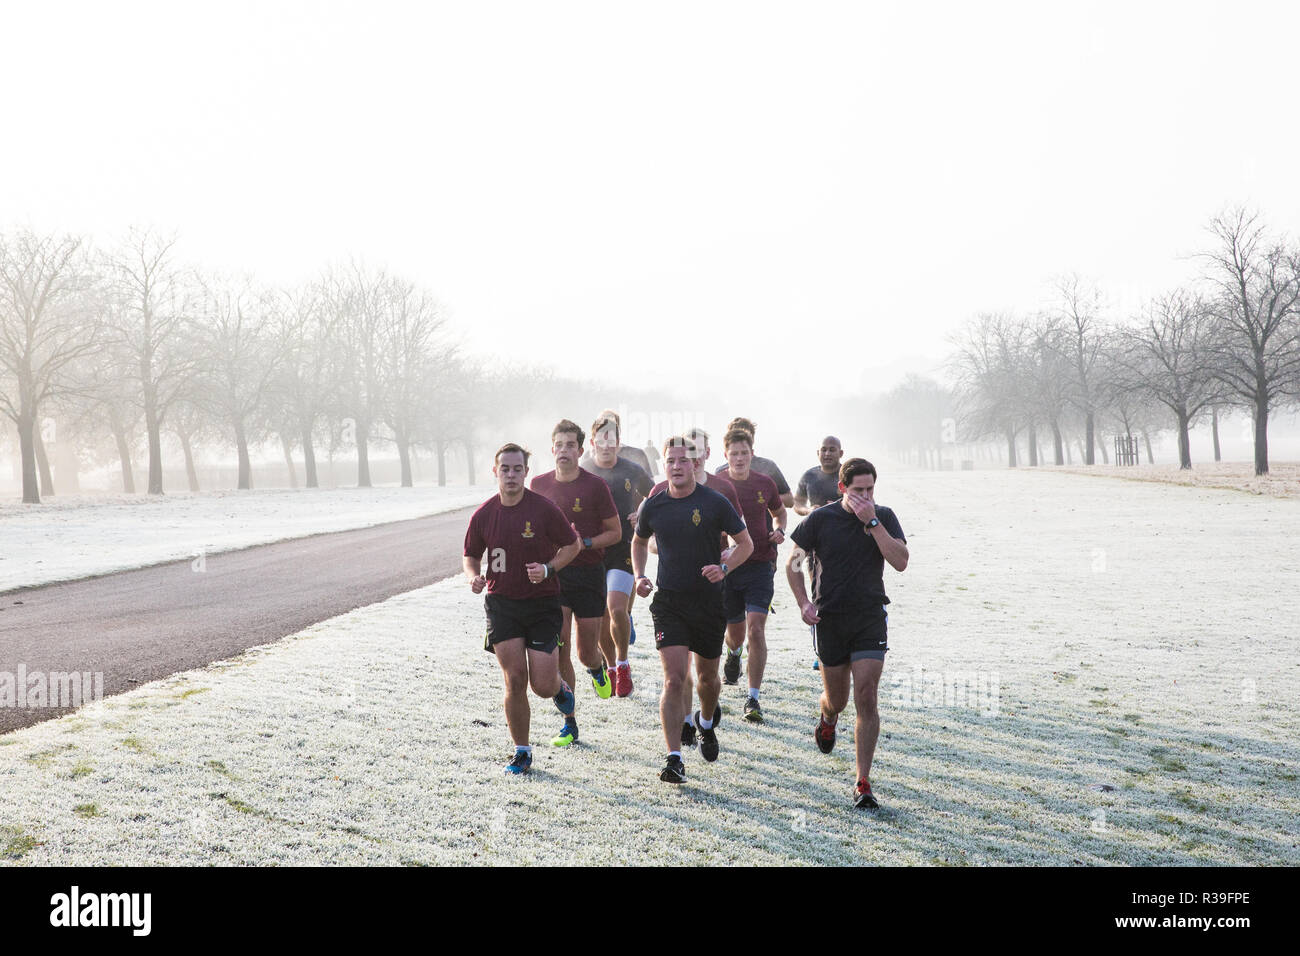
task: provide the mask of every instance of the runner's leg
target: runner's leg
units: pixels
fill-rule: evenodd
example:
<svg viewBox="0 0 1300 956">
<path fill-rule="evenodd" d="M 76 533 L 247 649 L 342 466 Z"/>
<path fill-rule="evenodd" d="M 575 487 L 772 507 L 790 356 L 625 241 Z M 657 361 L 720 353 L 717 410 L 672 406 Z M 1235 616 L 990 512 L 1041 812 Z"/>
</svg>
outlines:
<svg viewBox="0 0 1300 956">
<path fill-rule="evenodd" d="M 869 779 L 871 766 L 880 728 L 880 718 L 878 708 L 878 684 L 883 668 L 883 660 L 861 659 L 851 662 L 855 705 L 857 715 L 855 729 L 858 777 Z"/>
<path fill-rule="evenodd" d="M 527 697 L 529 682 L 529 662 L 523 637 L 499 642 L 493 646 L 496 658 L 502 670 L 505 690 L 504 709 L 510 736 L 516 746 L 527 746 L 529 742 L 530 718 L 530 706 Z"/>
<path fill-rule="evenodd" d="M 681 750 L 681 729 L 688 712 L 683 705 L 683 692 L 688 680 L 690 649 L 685 646 L 675 645 L 661 648 L 660 653 L 664 676 L 664 687 L 660 702 L 660 716 L 668 753 Z"/>
</svg>

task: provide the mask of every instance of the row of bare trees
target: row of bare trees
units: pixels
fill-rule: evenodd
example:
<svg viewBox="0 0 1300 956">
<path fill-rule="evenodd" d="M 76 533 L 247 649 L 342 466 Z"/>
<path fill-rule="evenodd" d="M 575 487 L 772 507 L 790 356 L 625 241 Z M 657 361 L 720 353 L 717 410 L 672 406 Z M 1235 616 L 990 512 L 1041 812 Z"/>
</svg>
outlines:
<svg viewBox="0 0 1300 956">
<path fill-rule="evenodd" d="M 1113 416 L 1129 435 L 1168 423 L 1177 429 L 1180 467 L 1191 468 L 1189 428 L 1208 414 L 1217 428 L 1218 409 L 1231 406 L 1247 410 L 1254 422 L 1254 462 L 1256 475 L 1268 472 L 1267 426 L 1271 412 L 1300 400 L 1300 244 L 1274 234 L 1257 214 L 1240 208 L 1215 217 L 1208 226 L 1213 240 L 1199 258 L 1204 268 L 1199 282 L 1147 301 L 1126 323 L 1107 321 L 1099 289 L 1075 275 L 1056 280 L 1055 307 L 1027 317 L 994 312 L 975 316 L 956 337 L 950 366 L 957 385 L 955 399 L 964 435 L 971 438 L 1001 437 L 1007 444 L 1009 465 L 1017 465 L 1016 437 L 1026 431 L 1032 464 L 1036 464 L 1037 430 L 1050 429 L 1056 464 L 1063 464 L 1063 430 L 1071 421 L 1082 423 L 1085 464 L 1095 463 L 1097 417 L 1103 413 Z"/>
<path fill-rule="evenodd" d="M 0 408 L 17 428 L 24 502 L 52 493 L 45 422 L 58 422 L 59 441 L 92 447 L 99 436 L 111 433 L 122 468 L 124 491 L 135 491 L 130 458 L 134 435 L 142 426 L 148 458 L 148 492 L 163 492 L 163 434 L 169 431 L 183 452 L 191 489 L 196 491 L 195 442 L 233 446 L 238 457 L 238 488 L 251 487 L 250 446 L 278 438 L 295 485 L 293 451 L 301 448 L 307 487 L 318 485 L 315 448 L 319 442 L 356 447 L 359 486 L 370 487 L 369 447 L 375 442 L 393 443 L 398 451 L 403 486 L 412 484 L 411 452 L 417 446 L 430 448 L 438 458 L 440 480 L 445 481 L 445 456 L 450 445 L 472 445 L 478 411 L 468 397 L 482 390 L 486 372 L 457 348 L 447 318 L 431 295 L 407 279 L 356 263 L 328 269 L 318 279 L 288 291 L 261 287 L 248 278 L 201 273 L 177 261 L 175 239 L 137 230 L 108 251 L 93 251 L 82 238 L 21 232 L 0 235 Z"/>
</svg>

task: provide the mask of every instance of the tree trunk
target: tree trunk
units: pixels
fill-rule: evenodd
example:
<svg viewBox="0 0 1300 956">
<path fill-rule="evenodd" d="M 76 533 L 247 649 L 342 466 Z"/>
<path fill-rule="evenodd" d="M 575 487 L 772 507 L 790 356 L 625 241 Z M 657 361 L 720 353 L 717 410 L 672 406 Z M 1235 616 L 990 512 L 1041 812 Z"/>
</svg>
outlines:
<svg viewBox="0 0 1300 956">
<path fill-rule="evenodd" d="M 1213 442 L 1214 462 L 1221 462 L 1221 452 L 1219 432 L 1219 421 L 1217 407 L 1212 407 L 1212 434 Z"/>
<path fill-rule="evenodd" d="M 1036 468 L 1039 464 L 1039 456 L 1037 438 L 1037 429 L 1035 424 L 1029 424 L 1027 441 L 1028 443 L 1029 465 Z"/>
<path fill-rule="evenodd" d="M 1269 474 L 1267 438 L 1267 429 L 1269 409 L 1267 397 L 1262 388 L 1257 393 L 1257 398 L 1254 411 L 1254 453 L 1255 475 Z"/>
<path fill-rule="evenodd" d="M 115 420 L 111 423 L 121 466 L 123 489 L 125 493 L 130 494 L 136 493 L 133 471 L 129 447 L 124 429 Z"/>
<path fill-rule="evenodd" d="M 1097 446 L 1100 448 L 1103 461 L 1103 463 L 1109 465 L 1110 463 L 1109 457 L 1104 439 L 1104 436 L 1098 433 L 1096 436 L 1097 440 Z M 1094 461 L 1090 464 L 1095 464 L 1095 458 Z"/>
<path fill-rule="evenodd" d="M 1189 416 L 1185 408 L 1175 409 L 1177 421 L 1180 470 L 1190 470 L 1192 466 L 1190 454 L 1190 429 Z"/>
<path fill-rule="evenodd" d="M 410 456 L 409 442 L 404 435 L 397 433 L 395 437 L 399 455 L 401 478 L 401 487 L 406 488 L 413 487 Z"/>
<path fill-rule="evenodd" d="M 55 494 L 51 469 L 39 423 L 34 423 L 33 439 L 34 451 L 38 466 L 42 496 L 49 497 Z"/>
<path fill-rule="evenodd" d="M 1015 434 L 1013 430 L 1007 429 L 1005 433 L 1006 435 L 1008 454 L 1008 467 L 1013 468 L 1017 467 L 1017 453 L 1015 439 Z"/>
<path fill-rule="evenodd" d="M 1053 439 L 1054 464 L 1058 466 L 1065 464 L 1065 458 L 1063 438 L 1058 423 L 1054 420 L 1051 424 Z"/>
<path fill-rule="evenodd" d="M 234 424 L 235 435 L 238 457 L 238 471 L 237 490 L 251 490 L 251 466 L 246 435 L 243 420 L 236 418 Z"/>
<path fill-rule="evenodd" d="M 196 493 L 200 491 L 200 487 L 194 461 L 190 438 L 189 434 L 178 430 L 176 434 L 181 444 L 184 456 L 189 492 Z"/>
<path fill-rule="evenodd" d="M 1094 417 L 1090 409 L 1086 415 L 1085 426 L 1085 443 L 1086 449 L 1084 457 L 1086 465 L 1095 465 L 1095 460 L 1094 443 L 1096 439 L 1096 433 Z M 1103 446 L 1103 457 L 1105 457 L 1105 450 Z"/>
<path fill-rule="evenodd" d="M 437 483 L 439 487 L 445 487 L 446 483 L 446 443 L 443 439 L 438 439 L 435 444 L 437 463 Z"/>
<path fill-rule="evenodd" d="M 289 485 L 291 489 L 298 489 L 298 484 L 295 467 L 292 455 L 292 446 L 287 434 L 281 431 L 280 436 L 285 460 L 287 468 Z"/>
<path fill-rule="evenodd" d="M 1150 440 L 1149 433 L 1145 430 L 1142 432 L 1148 457 L 1148 463 L 1154 465 L 1154 459 L 1152 447 Z"/>
<path fill-rule="evenodd" d="M 24 504 L 39 504 L 41 499 L 37 475 L 37 466 L 34 445 L 35 416 L 31 413 L 24 414 L 20 411 L 17 423 L 19 435 L 22 474 L 23 500 Z"/>
<path fill-rule="evenodd" d="M 368 488 L 372 487 L 368 457 L 368 422 L 358 421 L 356 425 L 356 440 L 358 475 L 357 482 L 359 488 Z"/>
<path fill-rule="evenodd" d="M 304 453 L 305 487 L 310 488 L 319 488 L 316 462 L 312 442 L 311 427 L 305 423 L 301 429 L 301 441 Z"/>
<path fill-rule="evenodd" d="M 467 473 L 467 478 L 469 485 L 473 486 L 476 482 L 474 458 L 474 444 L 466 440 L 465 445 L 465 449 Z"/>
<path fill-rule="evenodd" d="M 161 423 L 152 402 L 146 400 L 145 415 L 148 443 L 149 464 L 148 469 L 148 494 L 163 495 L 163 484 L 160 435 Z"/>
</svg>

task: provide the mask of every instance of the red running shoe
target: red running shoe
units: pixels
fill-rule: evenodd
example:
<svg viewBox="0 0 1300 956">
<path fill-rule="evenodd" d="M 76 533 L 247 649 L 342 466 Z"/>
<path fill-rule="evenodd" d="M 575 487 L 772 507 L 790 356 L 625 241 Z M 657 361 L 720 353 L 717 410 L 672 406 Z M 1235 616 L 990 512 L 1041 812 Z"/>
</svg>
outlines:
<svg viewBox="0 0 1300 956">
<path fill-rule="evenodd" d="M 617 667 L 614 674 L 615 694 L 621 698 L 625 698 L 631 695 L 633 691 L 630 663 L 626 663 Z"/>
<path fill-rule="evenodd" d="M 855 790 L 854 807 L 862 809 L 879 809 L 879 804 L 874 797 L 869 783 L 866 778 L 860 778 L 857 783 Z"/>
<path fill-rule="evenodd" d="M 820 716 L 814 732 L 816 742 L 822 753 L 829 754 L 832 750 L 836 741 L 836 726 L 828 723 Z"/>
</svg>

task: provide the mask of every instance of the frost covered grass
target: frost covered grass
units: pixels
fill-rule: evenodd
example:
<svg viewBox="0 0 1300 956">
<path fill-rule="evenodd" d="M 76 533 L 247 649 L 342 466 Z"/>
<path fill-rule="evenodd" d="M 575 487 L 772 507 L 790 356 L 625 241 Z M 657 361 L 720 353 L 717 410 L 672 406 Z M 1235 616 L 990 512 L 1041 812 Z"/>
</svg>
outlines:
<svg viewBox="0 0 1300 956">
<path fill-rule="evenodd" d="M 1051 468 L 1056 471 L 1141 481 L 1158 482 L 1243 491 L 1254 494 L 1293 498 L 1300 498 L 1300 463 L 1288 462 L 1271 462 L 1268 475 L 1255 476 L 1253 462 L 1218 462 L 1194 463 L 1191 470 L 1182 470 L 1175 464 L 1124 466 L 1102 464 L 1088 467 Z"/>
<path fill-rule="evenodd" d="M 720 760 L 712 765 L 688 751 L 686 786 L 664 785 L 655 695 L 658 672 L 645 602 L 637 602 L 633 698 L 598 702 L 588 685 L 578 688 L 582 743 L 563 751 L 548 746 L 560 723 L 550 702 L 533 699 L 534 773 L 516 780 L 500 772 L 509 755 L 496 661 L 482 650 L 482 602 L 457 578 L 331 619 L 281 642 L 87 706 L 70 716 L 0 737 L 0 861 L 23 864 L 704 864 L 1298 864 L 1300 699 L 1293 615 L 1285 611 L 1300 565 L 1300 502 L 1165 485 L 1090 481 L 1073 475 L 976 472 L 881 475 L 879 498 L 898 510 L 913 561 L 905 575 L 888 574 L 891 649 L 882 686 L 882 735 L 872 782 L 886 808 L 876 814 L 852 810 L 852 703 L 833 755 L 820 755 L 811 736 L 820 681 L 783 581 L 772 623 L 762 727 L 740 722 L 740 688 L 725 688 Z"/>
<path fill-rule="evenodd" d="M 162 497 L 142 495 L 89 496 L 79 495 L 53 497 L 38 505 L 24 505 L 14 498 L 0 501 L 0 592 L 135 568 L 315 534 L 352 529 L 438 513 L 480 503 L 491 491 L 487 488 L 422 486 L 406 489 L 396 487 L 172 493 Z"/>
</svg>

